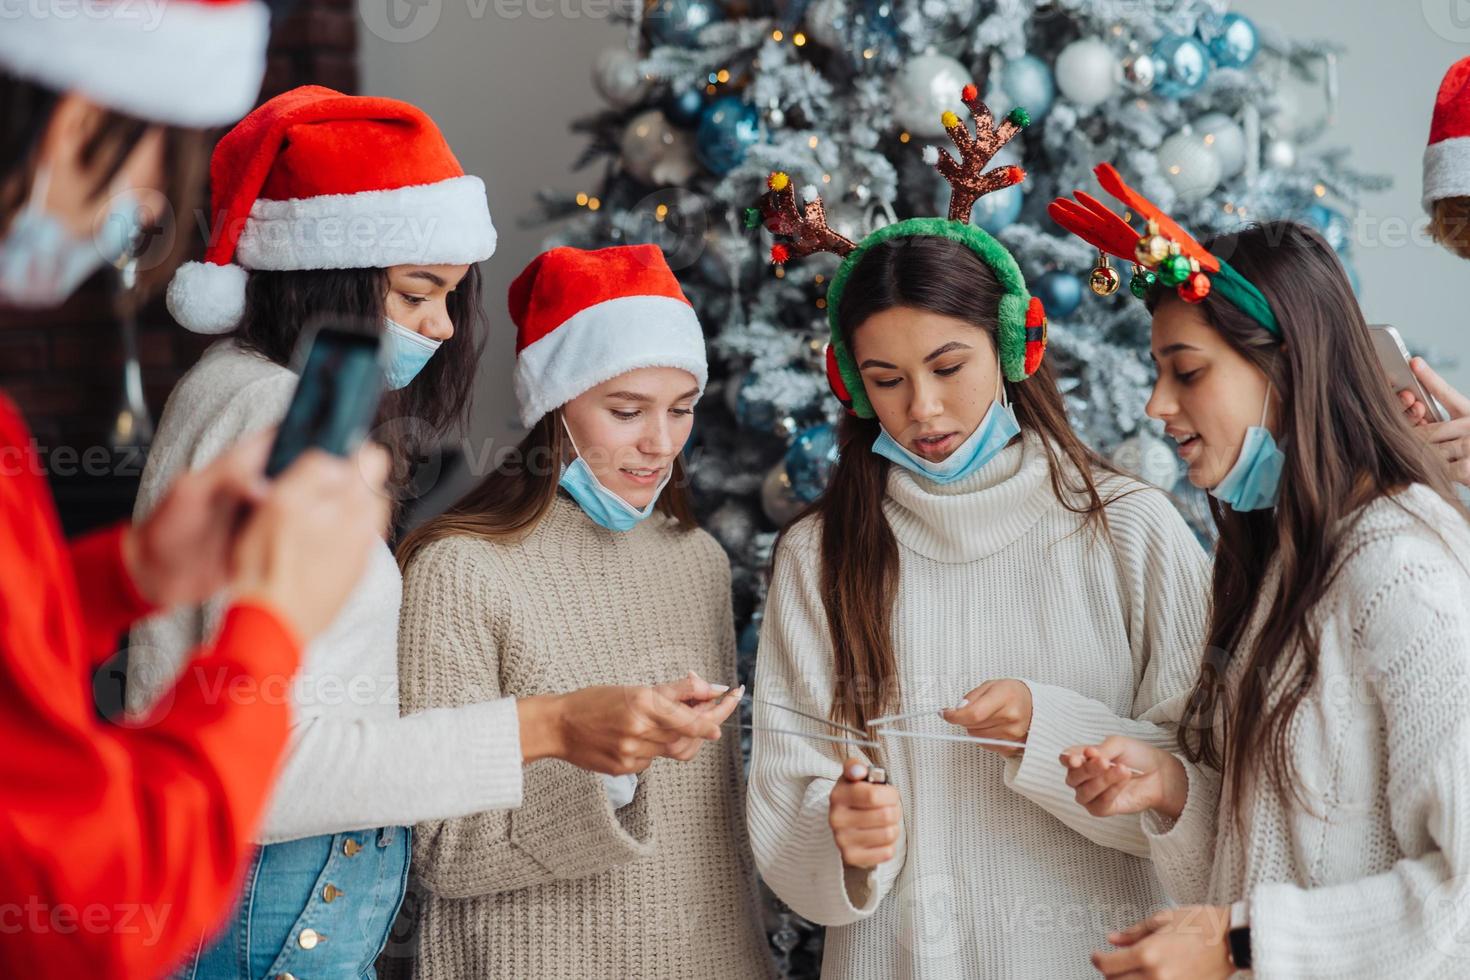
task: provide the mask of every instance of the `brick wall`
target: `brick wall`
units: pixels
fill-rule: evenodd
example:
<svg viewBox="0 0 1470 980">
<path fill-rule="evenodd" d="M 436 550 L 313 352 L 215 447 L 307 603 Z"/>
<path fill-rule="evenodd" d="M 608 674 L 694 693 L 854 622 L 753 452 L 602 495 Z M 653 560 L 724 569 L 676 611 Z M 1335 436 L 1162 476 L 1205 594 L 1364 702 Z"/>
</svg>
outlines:
<svg viewBox="0 0 1470 980">
<path fill-rule="evenodd" d="M 123 362 L 119 331 L 110 303 L 111 272 L 105 269 L 60 309 L 34 313 L 6 309 L 0 317 L 0 388 L 19 405 L 31 426 L 54 488 L 64 524 L 71 533 L 128 515 L 141 472 L 141 458 L 136 451 L 110 454 L 104 463 L 100 456 L 121 399 Z M 358 88 L 356 13 L 352 0 L 302 0 L 288 7 L 279 2 L 261 100 L 301 84 L 320 84 L 351 93 Z M 173 385 L 213 340 L 186 332 L 171 321 L 159 296 L 139 314 L 139 357 L 146 401 L 156 423 Z"/>
</svg>

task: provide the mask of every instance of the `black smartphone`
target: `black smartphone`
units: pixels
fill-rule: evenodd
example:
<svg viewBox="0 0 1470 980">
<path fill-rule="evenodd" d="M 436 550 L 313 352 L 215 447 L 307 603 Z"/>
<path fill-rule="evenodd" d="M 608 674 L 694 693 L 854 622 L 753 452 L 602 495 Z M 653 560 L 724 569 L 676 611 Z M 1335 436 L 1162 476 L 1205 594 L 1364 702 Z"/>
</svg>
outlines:
<svg viewBox="0 0 1470 980">
<path fill-rule="evenodd" d="M 356 451 L 369 430 L 384 390 L 384 376 L 380 361 L 380 336 L 348 324 L 325 323 L 302 333 L 292 364 L 300 379 L 285 417 L 278 430 L 266 465 L 266 477 L 274 478 L 287 469 L 305 450 L 316 448 L 344 457 Z"/>
</svg>

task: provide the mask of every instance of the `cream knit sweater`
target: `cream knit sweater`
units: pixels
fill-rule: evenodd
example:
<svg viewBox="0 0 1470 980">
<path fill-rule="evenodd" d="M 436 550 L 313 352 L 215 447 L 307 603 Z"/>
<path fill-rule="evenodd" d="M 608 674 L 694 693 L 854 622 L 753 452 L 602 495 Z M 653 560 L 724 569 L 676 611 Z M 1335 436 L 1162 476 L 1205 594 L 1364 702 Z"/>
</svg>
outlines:
<svg viewBox="0 0 1470 980">
<path fill-rule="evenodd" d="M 1108 506 L 1112 540 L 1097 537 L 1055 499 L 1041 439 L 1029 433 L 972 476 L 943 487 L 893 468 L 884 509 L 899 541 L 901 569 L 893 628 L 903 691 L 901 711 L 951 704 L 987 679 L 1022 678 L 1032 690 L 1034 714 L 1024 755 L 1012 761 L 975 746 L 888 738 L 883 760 L 903 802 L 903 838 L 893 859 L 869 874 L 844 869 L 828 823 L 829 795 L 840 772 L 840 751 L 817 742 L 756 732 L 748 809 L 756 861 L 766 881 L 796 912 L 828 926 L 823 976 L 843 980 L 937 980 L 941 978 L 1096 978 L 1088 958 L 1110 930 L 1133 923 L 1162 903 L 1138 817 L 1092 818 L 1076 803 L 1057 757 L 1064 748 L 1121 731 L 1172 747 L 1174 732 L 1157 724 L 1197 674 L 1208 581 L 1207 558 L 1163 493 L 1113 479 L 1105 494 L 1136 489 Z M 820 527 L 811 519 L 794 526 L 778 549 L 757 662 L 755 695 L 826 714 L 833 697 L 832 652 L 820 591 Z M 801 720 L 756 704 L 755 724 L 794 728 Z M 913 723 L 914 729 L 958 733 L 938 717 Z"/>
<path fill-rule="evenodd" d="M 1431 490 L 1418 485 L 1392 499 L 1380 499 L 1363 508 L 1346 529 L 1335 579 L 1314 612 L 1320 642 L 1320 673 L 1296 714 L 1289 743 L 1313 813 L 1260 787 L 1252 789 L 1241 824 L 1231 818 L 1231 800 L 1219 801 L 1219 774 L 1186 764 L 1191 776 L 1187 807 L 1173 827 L 1151 814 L 1144 819 L 1159 872 L 1171 898 L 1181 903 L 1248 903 L 1254 973 L 1263 980 L 1372 980 L 1470 977 L 1470 570 L 1470 532 L 1462 518 Z M 1243 657 L 1226 668 L 1227 685 L 1239 685 Z M 1271 597 L 1280 571 L 1273 567 L 1261 591 Z M 1267 606 L 1261 602 L 1249 630 L 1257 632 Z"/>
<path fill-rule="evenodd" d="M 422 824 L 415 831 L 413 871 L 421 894 L 416 975 L 437 980 L 589 980 L 593 978 L 766 978 L 772 975 L 744 823 L 738 731 L 731 729 L 687 764 L 660 758 L 639 777 L 633 802 L 615 812 L 599 777 L 554 759 L 527 766 L 521 809 Z M 701 531 L 682 531 L 658 513 L 624 534 L 597 527 L 570 499 L 559 493 L 548 514 L 529 535 L 512 544 L 459 535 L 428 545 L 407 567 L 400 649 L 405 712 L 420 711 L 505 696 L 565 691 L 591 685 L 661 683 L 693 669 L 712 682 L 735 684 L 729 561 L 713 538 Z"/>
<path fill-rule="evenodd" d="M 496 700 L 404 719 L 398 715 L 397 640 L 401 579 L 392 554 L 384 543 L 373 552 L 367 570 L 332 624 L 308 646 L 298 675 L 238 696 L 288 699 L 293 709 L 292 740 L 258 839 L 263 843 L 390 825 L 409 824 L 430 816 L 462 815 L 489 808 L 518 806 L 521 794 L 521 758 L 518 720 L 513 699 Z M 167 402 L 141 483 L 134 518 L 145 516 L 179 473 L 205 465 L 246 435 L 278 423 L 284 416 L 298 380 L 292 371 L 226 340 L 214 344 L 178 384 Z M 214 630 L 226 602 L 219 596 L 202 607 L 177 609 L 138 623 L 131 632 L 126 706 L 135 716 L 166 698 L 177 678 L 186 683 L 218 683 L 187 671 L 190 651 Z"/>
</svg>

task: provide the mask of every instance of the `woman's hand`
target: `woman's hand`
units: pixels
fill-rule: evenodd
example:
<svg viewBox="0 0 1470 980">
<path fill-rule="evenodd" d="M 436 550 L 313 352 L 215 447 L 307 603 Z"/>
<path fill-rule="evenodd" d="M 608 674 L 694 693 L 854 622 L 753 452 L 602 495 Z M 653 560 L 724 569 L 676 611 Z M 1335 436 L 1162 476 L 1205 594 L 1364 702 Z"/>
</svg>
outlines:
<svg viewBox="0 0 1470 980">
<path fill-rule="evenodd" d="M 1135 739 L 1122 736 L 1111 736 L 1099 745 L 1070 747 L 1061 754 L 1060 761 L 1067 771 L 1066 783 L 1074 789 L 1077 802 L 1097 817 L 1136 813 L 1152 810 L 1170 819 L 1177 819 L 1187 802 L 1188 780 L 1182 763 L 1172 754 Z"/>
<path fill-rule="evenodd" d="M 1235 971 L 1228 954 L 1230 907 L 1190 906 L 1161 911 L 1143 922 L 1107 937 L 1118 950 L 1093 953 L 1092 963 L 1103 976 L 1123 980 L 1227 980 Z"/>
<path fill-rule="evenodd" d="M 972 736 L 1019 742 L 1026 740 L 1032 720 L 1033 706 L 1029 686 L 1018 680 L 1006 679 L 986 682 L 969 693 L 959 706 L 943 711 L 940 716 L 947 721 L 963 728 Z M 993 746 L 981 746 L 1004 755 L 1011 756 L 1020 754 L 1021 750 L 1007 747 Z"/>
<path fill-rule="evenodd" d="M 898 789 L 892 785 L 865 782 L 869 767 L 859 759 L 849 758 L 844 764 L 843 777 L 833 789 L 829 802 L 829 823 L 844 864 L 853 868 L 871 869 L 893 858 L 900 834 L 901 810 Z"/>
<path fill-rule="evenodd" d="M 678 681 L 657 686 L 656 690 L 672 701 L 677 701 L 692 709 L 695 713 L 710 718 L 717 726 L 723 724 L 737 708 L 746 688 L 742 685 L 731 693 L 728 687 L 711 685 L 691 670 L 686 677 Z M 707 741 L 705 737 L 683 737 L 667 745 L 660 755 L 681 761 L 691 761 Z"/>
<path fill-rule="evenodd" d="M 1450 469 L 1452 478 L 1461 484 L 1470 485 L 1470 399 L 1458 391 L 1434 371 L 1422 357 L 1415 357 L 1410 362 L 1411 368 L 1427 392 L 1444 406 L 1449 416 L 1449 421 L 1436 423 L 1427 421 L 1428 407 L 1410 390 L 1399 391 L 1399 396 L 1407 416 L 1419 435 L 1443 458 Z"/>
<path fill-rule="evenodd" d="M 269 496 L 271 487 L 263 474 L 274 431 L 269 430 L 249 436 L 210 464 L 198 470 L 182 473 L 171 485 L 146 518 L 128 529 L 123 540 L 123 555 L 130 574 L 140 593 L 161 609 L 200 604 L 229 584 L 231 555 L 246 515 Z"/>
<path fill-rule="evenodd" d="M 566 694 L 530 696 L 517 700 L 523 759 L 527 764 L 548 757 L 560 758 L 582 768 L 610 775 L 643 772 L 656 757 L 688 751 L 688 739 L 701 742 L 720 739 L 720 724 L 738 702 L 734 699 L 708 711 L 698 711 L 684 703 L 680 692 L 693 691 L 688 679 L 668 686 L 605 686 L 586 688 Z"/>
</svg>

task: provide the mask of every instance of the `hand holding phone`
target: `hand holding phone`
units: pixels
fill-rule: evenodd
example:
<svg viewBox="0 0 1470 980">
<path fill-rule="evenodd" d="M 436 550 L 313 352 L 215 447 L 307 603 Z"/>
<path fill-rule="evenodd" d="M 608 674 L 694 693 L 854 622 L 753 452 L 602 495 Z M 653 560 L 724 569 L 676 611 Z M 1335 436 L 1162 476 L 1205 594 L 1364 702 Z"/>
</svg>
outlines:
<svg viewBox="0 0 1470 980">
<path fill-rule="evenodd" d="M 286 415 L 279 428 L 266 465 L 266 477 L 277 478 L 307 449 L 315 448 L 343 458 L 352 454 L 365 438 L 375 416 L 384 388 L 384 376 L 380 361 L 380 336 L 345 323 L 326 323 L 302 333 L 292 364 L 300 379 Z"/>
<path fill-rule="evenodd" d="M 1442 422 L 1448 419 L 1412 369 L 1410 355 L 1398 331 L 1392 325 L 1376 324 L 1369 327 L 1377 355 L 1393 392 L 1397 394 L 1415 419 L 1430 422 Z M 1413 395 L 1411 402 L 1405 392 Z"/>
</svg>

